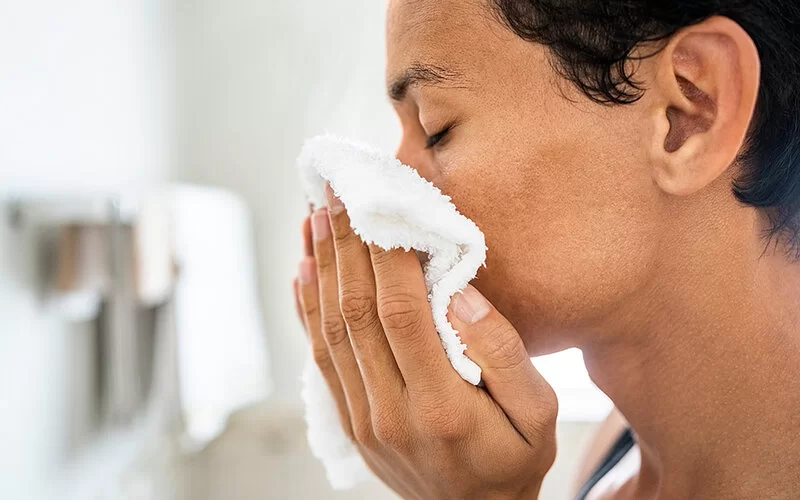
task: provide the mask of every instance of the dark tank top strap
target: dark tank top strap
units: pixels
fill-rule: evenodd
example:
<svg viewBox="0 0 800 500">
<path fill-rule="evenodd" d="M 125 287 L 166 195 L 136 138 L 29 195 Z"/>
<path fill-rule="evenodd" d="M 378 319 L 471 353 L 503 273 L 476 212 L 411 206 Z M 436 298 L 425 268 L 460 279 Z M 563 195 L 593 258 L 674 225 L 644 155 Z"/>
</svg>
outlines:
<svg viewBox="0 0 800 500">
<path fill-rule="evenodd" d="M 583 486 L 577 495 L 576 500 L 585 500 L 588 495 L 601 479 L 611 471 L 633 447 L 635 442 L 631 429 L 626 429 L 611 448 L 604 459 L 594 473 Z"/>
</svg>

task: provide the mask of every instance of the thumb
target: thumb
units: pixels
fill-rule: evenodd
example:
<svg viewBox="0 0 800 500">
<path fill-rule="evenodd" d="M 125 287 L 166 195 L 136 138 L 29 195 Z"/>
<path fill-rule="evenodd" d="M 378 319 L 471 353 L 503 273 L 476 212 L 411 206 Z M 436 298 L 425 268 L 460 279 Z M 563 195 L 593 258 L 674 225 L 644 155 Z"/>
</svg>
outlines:
<svg viewBox="0 0 800 500">
<path fill-rule="evenodd" d="M 540 441 L 554 432 L 557 413 L 557 400 L 553 390 L 533 365 L 518 332 L 473 286 L 469 285 L 464 291 L 453 296 L 447 317 L 467 347 L 466 355 L 481 367 L 483 380 L 488 392 L 509 418 L 511 422 L 529 443 Z"/>
</svg>

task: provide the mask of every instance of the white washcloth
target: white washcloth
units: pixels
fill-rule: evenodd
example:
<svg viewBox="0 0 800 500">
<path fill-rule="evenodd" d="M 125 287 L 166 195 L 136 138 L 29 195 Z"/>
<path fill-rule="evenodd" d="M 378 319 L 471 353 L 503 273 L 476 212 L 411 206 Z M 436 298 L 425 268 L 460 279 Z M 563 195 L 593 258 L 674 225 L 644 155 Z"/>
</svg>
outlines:
<svg viewBox="0 0 800 500">
<path fill-rule="evenodd" d="M 425 252 L 429 257 L 424 270 L 435 326 L 449 360 L 457 372 L 468 382 L 477 385 L 481 378 L 481 369 L 463 353 L 466 349 L 446 317 L 448 306 L 453 295 L 465 288 L 485 262 L 487 250 L 482 232 L 472 221 L 460 214 L 447 196 L 411 168 L 404 165 L 391 155 L 382 153 L 364 145 L 330 136 L 320 136 L 306 142 L 298 160 L 302 180 L 309 199 L 315 208 L 326 205 L 324 186 L 327 181 L 346 207 L 353 229 L 365 242 L 375 244 L 387 250 L 398 248 Z M 308 356 L 303 376 L 309 442 L 314 455 L 324 463 L 331 483 L 335 489 L 348 489 L 370 475 L 360 456 L 341 428 L 334 401 L 312 357 Z"/>
</svg>

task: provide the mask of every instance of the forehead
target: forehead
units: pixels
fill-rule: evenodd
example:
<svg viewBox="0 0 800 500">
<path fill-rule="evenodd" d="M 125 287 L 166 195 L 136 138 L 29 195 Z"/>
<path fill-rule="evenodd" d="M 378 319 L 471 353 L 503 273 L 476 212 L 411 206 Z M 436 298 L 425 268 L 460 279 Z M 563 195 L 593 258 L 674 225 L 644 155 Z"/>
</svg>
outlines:
<svg viewBox="0 0 800 500">
<path fill-rule="evenodd" d="M 512 35 L 499 24 L 490 5 L 490 0 L 390 0 L 387 18 L 387 77 L 417 63 L 431 63 L 447 67 L 454 70 L 461 70 L 478 62 L 496 52 L 498 44 Z"/>
<path fill-rule="evenodd" d="M 488 5 L 489 0 L 390 0 L 388 12 L 388 26 L 390 35 L 403 35 L 413 31 L 418 33 L 431 32 L 440 29 L 450 30 L 458 25 L 460 21 L 474 20 L 475 15 L 480 12 L 485 14 L 489 12 Z"/>
</svg>

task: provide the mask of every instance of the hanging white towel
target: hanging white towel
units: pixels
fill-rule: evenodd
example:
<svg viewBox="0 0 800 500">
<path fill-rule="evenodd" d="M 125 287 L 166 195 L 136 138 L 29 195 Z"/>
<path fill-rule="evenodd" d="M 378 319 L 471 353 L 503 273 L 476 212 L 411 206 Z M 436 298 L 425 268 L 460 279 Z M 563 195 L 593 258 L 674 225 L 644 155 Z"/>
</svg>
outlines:
<svg viewBox="0 0 800 500">
<path fill-rule="evenodd" d="M 200 443 L 213 439 L 223 430 L 228 416 L 238 409 L 264 400 L 272 389 L 268 371 L 268 354 L 258 291 L 253 238 L 250 215 L 245 203 L 236 195 L 220 189 L 190 186 L 176 186 L 168 192 L 173 217 L 175 254 L 179 272 L 175 288 L 175 318 L 178 348 L 179 389 L 182 409 L 189 437 Z"/>
<path fill-rule="evenodd" d="M 481 377 L 481 369 L 463 353 L 466 349 L 446 317 L 451 297 L 465 288 L 485 262 L 487 250 L 482 232 L 472 221 L 458 213 L 451 200 L 411 168 L 404 165 L 391 155 L 380 152 L 368 146 L 330 136 L 321 136 L 307 141 L 298 160 L 298 166 L 307 196 L 316 209 L 325 205 L 324 186 L 327 181 L 346 207 L 354 231 L 365 241 L 388 250 L 397 248 L 412 249 L 426 253 L 430 258 L 424 266 L 424 273 L 436 329 L 448 358 L 456 371 L 468 382 L 477 385 Z M 336 489 L 349 489 L 370 475 L 356 449 L 345 435 L 338 418 L 334 401 L 313 359 L 309 353 L 303 376 L 309 442 L 313 453 L 324 463 L 332 486 Z"/>
</svg>

